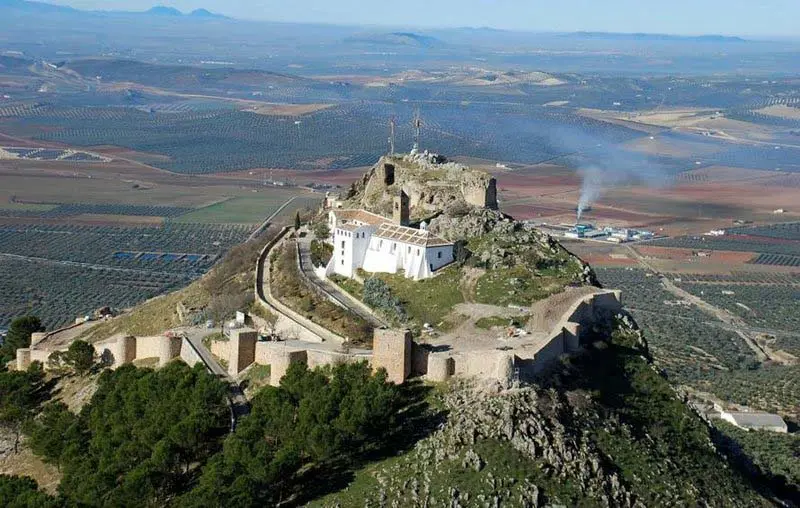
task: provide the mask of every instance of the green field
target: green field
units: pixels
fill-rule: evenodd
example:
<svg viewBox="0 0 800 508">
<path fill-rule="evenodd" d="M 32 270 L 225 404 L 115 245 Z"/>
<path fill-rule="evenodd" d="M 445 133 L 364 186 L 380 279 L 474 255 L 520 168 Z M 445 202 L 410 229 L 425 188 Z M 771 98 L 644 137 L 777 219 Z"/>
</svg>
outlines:
<svg viewBox="0 0 800 508">
<path fill-rule="evenodd" d="M 53 210 L 57 205 L 47 204 L 31 203 L 27 203 L 8 202 L 0 204 L 0 209 L 4 210 L 25 211 L 40 212 Z"/>
<path fill-rule="evenodd" d="M 276 193 L 256 193 L 252 196 L 230 198 L 220 202 L 194 210 L 173 220 L 179 223 L 226 224 L 238 223 L 243 224 L 255 224 L 261 222 L 275 211 L 289 198 L 290 194 Z"/>
</svg>

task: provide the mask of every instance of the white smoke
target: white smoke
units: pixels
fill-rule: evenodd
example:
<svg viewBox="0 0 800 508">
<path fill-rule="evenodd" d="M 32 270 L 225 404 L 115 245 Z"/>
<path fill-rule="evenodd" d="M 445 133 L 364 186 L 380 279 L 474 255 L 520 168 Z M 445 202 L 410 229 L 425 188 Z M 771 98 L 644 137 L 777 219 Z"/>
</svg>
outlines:
<svg viewBox="0 0 800 508">
<path fill-rule="evenodd" d="M 551 134 L 551 142 L 560 152 L 577 155 L 578 159 L 586 162 L 578 166 L 578 173 L 582 179 L 579 201 L 577 207 L 577 220 L 580 221 L 585 210 L 599 199 L 605 191 L 616 186 L 638 183 L 653 187 L 660 187 L 669 183 L 669 171 L 657 160 L 644 154 L 626 150 L 619 146 L 576 129 L 565 128 L 557 130 Z"/>
<path fill-rule="evenodd" d="M 584 211 L 596 200 L 600 197 L 602 190 L 602 171 L 594 165 L 590 165 L 578 171 L 582 178 L 582 182 L 577 210 L 577 217 L 576 222 L 580 222 Z"/>
</svg>

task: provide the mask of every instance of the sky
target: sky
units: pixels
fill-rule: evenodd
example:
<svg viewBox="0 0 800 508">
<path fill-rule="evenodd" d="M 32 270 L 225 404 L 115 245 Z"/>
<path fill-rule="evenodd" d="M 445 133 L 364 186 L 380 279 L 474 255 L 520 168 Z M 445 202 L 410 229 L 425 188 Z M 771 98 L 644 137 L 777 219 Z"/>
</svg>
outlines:
<svg viewBox="0 0 800 508">
<path fill-rule="evenodd" d="M 338 24 L 438 27 L 469 26 L 531 31 L 594 31 L 687 34 L 716 34 L 750 36 L 800 36 L 800 0 L 510 0 L 402 0 L 391 2 L 380 0 L 42 0 L 83 9 L 122 10 L 145 10 L 156 4 L 168 5 L 186 12 L 201 7 L 236 18 L 294 22 L 320 22 Z"/>
</svg>

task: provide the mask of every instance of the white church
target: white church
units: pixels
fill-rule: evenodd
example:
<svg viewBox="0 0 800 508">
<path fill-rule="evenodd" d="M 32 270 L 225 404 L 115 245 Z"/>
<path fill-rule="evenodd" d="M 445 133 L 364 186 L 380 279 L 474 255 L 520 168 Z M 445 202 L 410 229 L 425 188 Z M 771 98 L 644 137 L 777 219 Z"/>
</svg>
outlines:
<svg viewBox="0 0 800 508">
<path fill-rule="evenodd" d="M 409 200 L 404 191 L 394 199 L 393 220 L 361 209 L 334 209 L 329 212 L 328 220 L 334 248 L 332 257 L 326 268 L 326 275 L 338 274 L 352 279 L 359 268 L 369 272 L 396 273 L 402 270 L 406 278 L 418 280 L 432 277 L 436 271 L 454 261 L 454 244 L 428 232 L 424 222 L 418 230 L 409 226 Z"/>
</svg>

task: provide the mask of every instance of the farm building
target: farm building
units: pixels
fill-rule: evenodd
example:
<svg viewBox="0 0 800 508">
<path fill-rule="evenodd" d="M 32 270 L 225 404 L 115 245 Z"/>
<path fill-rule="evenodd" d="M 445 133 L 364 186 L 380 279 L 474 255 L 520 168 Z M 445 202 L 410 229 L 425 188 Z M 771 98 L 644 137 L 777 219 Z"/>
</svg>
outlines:
<svg viewBox="0 0 800 508">
<path fill-rule="evenodd" d="M 788 429 L 787 425 L 779 415 L 762 412 L 750 412 L 722 411 L 720 417 L 724 420 L 736 426 L 746 430 L 766 430 L 783 433 L 787 433 Z"/>
<path fill-rule="evenodd" d="M 403 192 L 395 198 L 394 215 L 392 220 L 365 210 L 343 209 L 334 209 L 329 212 L 329 225 L 332 235 L 334 248 L 332 257 L 326 268 L 327 275 L 336 274 L 352 278 L 359 268 L 371 272 L 394 273 L 402 271 L 405 277 L 417 280 L 433 277 L 434 272 L 454 261 L 454 244 L 443 239 L 429 232 L 423 223 L 419 229 L 409 227 L 408 197 Z"/>
</svg>

